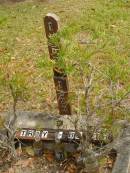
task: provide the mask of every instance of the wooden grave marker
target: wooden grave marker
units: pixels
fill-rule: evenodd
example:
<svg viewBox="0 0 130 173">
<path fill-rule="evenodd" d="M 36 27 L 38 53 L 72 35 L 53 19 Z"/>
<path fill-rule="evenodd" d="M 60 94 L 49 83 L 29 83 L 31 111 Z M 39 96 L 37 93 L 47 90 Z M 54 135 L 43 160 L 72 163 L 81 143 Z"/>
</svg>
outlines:
<svg viewBox="0 0 130 173">
<path fill-rule="evenodd" d="M 71 115 L 71 108 L 68 97 L 68 91 L 69 89 L 68 84 L 68 80 L 67 76 L 64 71 L 64 69 L 59 69 L 58 67 L 54 67 L 53 69 L 54 75 L 54 81 L 56 90 L 58 106 L 60 115 Z M 49 42 L 51 35 L 52 37 L 54 33 L 55 35 L 59 30 L 59 17 L 54 14 L 50 13 L 49 13 L 45 16 L 44 20 L 44 24 L 45 28 L 46 36 L 48 40 L 48 48 L 51 61 L 52 60 L 53 60 L 57 61 L 58 57 L 58 52 L 59 54 L 60 47 L 56 45 Z"/>
<path fill-rule="evenodd" d="M 35 138 L 39 136 L 40 140 L 45 141 L 55 142 L 56 138 L 56 134 L 61 141 L 62 142 L 71 143 L 75 142 L 79 143 L 82 136 L 82 132 L 80 132 L 80 133 L 74 130 L 56 129 L 40 129 L 40 130 L 36 128 L 23 128 L 17 130 L 15 134 L 15 138 L 24 141 L 35 141 Z M 53 78 L 54 80 L 56 90 L 58 105 L 60 115 L 71 115 L 71 107 L 68 101 L 68 89 L 69 91 L 68 84 L 68 80 L 67 76 L 64 71 L 64 69 L 60 69 L 56 67 L 53 68 L 54 76 Z M 59 30 L 59 18 L 54 14 L 50 13 L 45 16 L 44 21 L 46 35 L 48 42 L 48 48 L 51 61 L 52 60 L 56 61 L 58 57 L 58 54 L 60 49 L 61 48 L 56 45 L 49 42 L 52 35 L 57 33 Z"/>
</svg>

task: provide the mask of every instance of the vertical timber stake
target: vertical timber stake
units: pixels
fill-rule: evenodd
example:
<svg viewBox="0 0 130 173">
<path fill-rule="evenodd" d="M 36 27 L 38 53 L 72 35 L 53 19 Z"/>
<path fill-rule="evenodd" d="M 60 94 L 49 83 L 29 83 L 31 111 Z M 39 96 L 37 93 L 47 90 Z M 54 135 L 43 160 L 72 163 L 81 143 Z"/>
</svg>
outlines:
<svg viewBox="0 0 130 173">
<path fill-rule="evenodd" d="M 58 104 L 59 112 L 62 115 L 71 115 L 71 107 L 69 103 L 68 94 L 68 79 L 66 74 L 64 70 L 60 68 L 55 66 L 53 69 L 54 75 L 54 80 L 56 91 Z M 59 49 L 60 51 L 60 46 L 56 45 L 55 43 L 51 43 L 50 41 L 50 37 L 57 33 L 59 29 L 59 17 L 54 14 L 50 13 L 49 13 L 45 16 L 44 20 L 44 24 L 45 28 L 46 36 L 48 40 L 48 48 L 51 61 L 52 60 L 53 60 L 57 61 L 58 57 Z"/>
</svg>

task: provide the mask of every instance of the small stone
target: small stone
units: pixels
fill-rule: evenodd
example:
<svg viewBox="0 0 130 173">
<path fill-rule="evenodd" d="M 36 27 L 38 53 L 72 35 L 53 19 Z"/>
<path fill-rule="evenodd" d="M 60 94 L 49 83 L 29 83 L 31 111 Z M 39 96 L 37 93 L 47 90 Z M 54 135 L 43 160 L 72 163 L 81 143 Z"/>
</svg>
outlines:
<svg viewBox="0 0 130 173">
<path fill-rule="evenodd" d="M 61 151 L 55 151 L 55 157 L 56 161 L 60 161 L 59 162 L 64 160 L 65 158 L 64 153 Z"/>
</svg>

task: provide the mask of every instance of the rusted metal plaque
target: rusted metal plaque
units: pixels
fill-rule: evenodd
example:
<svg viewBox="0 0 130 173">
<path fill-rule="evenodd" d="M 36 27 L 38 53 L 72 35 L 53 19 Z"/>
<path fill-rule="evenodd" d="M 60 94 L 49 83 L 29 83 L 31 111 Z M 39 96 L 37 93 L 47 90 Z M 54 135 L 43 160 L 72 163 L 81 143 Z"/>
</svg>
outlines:
<svg viewBox="0 0 130 173">
<path fill-rule="evenodd" d="M 24 140 L 28 140 L 33 141 L 37 138 L 41 139 L 39 140 L 48 141 L 56 141 L 57 139 L 61 141 L 62 142 L 79 142 L 81 138 L 82 134 L 82 132 L 79 132 L 81 133 L 71 130 L 66 130 L 56 129 L 58 130 L 50 129 L 42 129 L 38 130 L 40 129 L 22 128 L 24 129 L 17 130 L 15 136 L 16 139 Z"/>
<path fill-rule="evenodd" d="M 59 113 L 62 115 L 71 115 L 71 108 L 68 97 L 68 89 L 69 91 L 67 75 L 65 74 L 64 69 L 60 69 L 57 67 L 56 67 L 53 69 L 54 73 L 54 81 L 57 95 L 57 99 L 58 103 Z M 60 47 L 56 45 L 49 42 L 49 40 L 52 35 L 57 33 L 59 29 L 59 18 L 54 14 L 53 14 L 50 13 L 45 16 L 44 21 L 46 36 L 48 40 L 48 47 L 50 58 L 51 59 L 56 61 L 58 59 L 58 55 Z"/>
</svg>

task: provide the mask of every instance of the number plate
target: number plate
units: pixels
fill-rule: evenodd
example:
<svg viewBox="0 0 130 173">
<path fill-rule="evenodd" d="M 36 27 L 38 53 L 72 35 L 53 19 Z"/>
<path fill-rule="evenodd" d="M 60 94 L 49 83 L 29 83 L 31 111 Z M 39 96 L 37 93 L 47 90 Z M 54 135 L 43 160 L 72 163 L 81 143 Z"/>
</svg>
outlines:
<svg viewBox="0 0 130 173">
<path fill-rule="evenodd" d="M 56 139 L 60 140 L 64 142 L 75 142 L 73 141 L 79 142 L 82 136 L 82 132 L 79 133 L 73 130 L 65 130 L 57 129 L 59 130 L 49 129 L 34 129 L 22 128 L 24 129 L 17 130 L 15 136 L 16 139 L 27 140 L 32 140 L 32 141 L 36 139 L 36 138 L 40 138 L 38 139 L 45 141 L 43 140 L 48 141 L 55 141 Z"/>
</svg>

